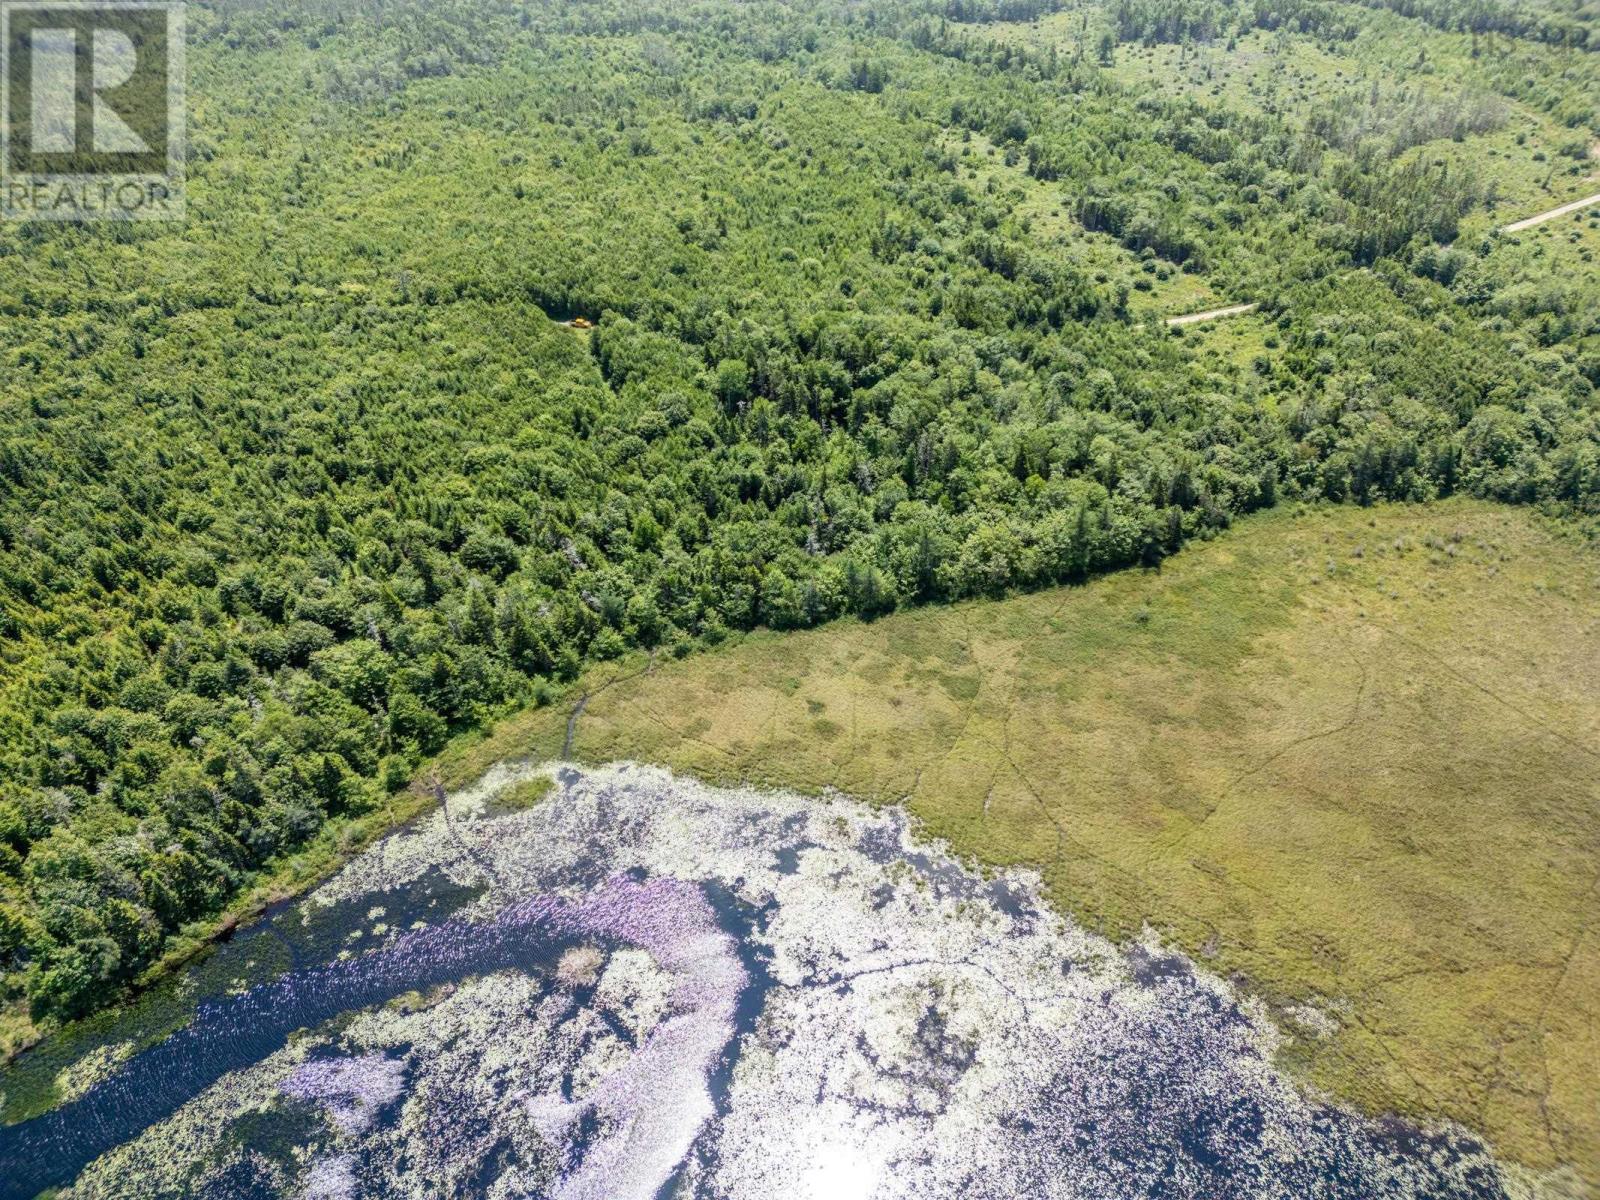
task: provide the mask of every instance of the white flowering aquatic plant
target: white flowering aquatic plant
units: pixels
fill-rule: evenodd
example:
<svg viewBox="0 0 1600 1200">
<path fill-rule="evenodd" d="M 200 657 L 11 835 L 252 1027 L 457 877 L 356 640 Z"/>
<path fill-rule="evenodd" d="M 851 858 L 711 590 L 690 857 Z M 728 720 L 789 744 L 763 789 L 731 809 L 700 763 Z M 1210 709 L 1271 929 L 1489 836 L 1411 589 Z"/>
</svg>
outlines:
<svg viewBox="0 0 1600 1200">
<path fill-rule="evenodd" d="M 1027 874 L 987 878 L 914 837 L 903 814 L 849 800 L 711 787 L 626 763 L 605 768 L 505 766 L 356 860 L 306 902 L 306 911 L 349 911 L 352 928 L 366 929 L 407 889 L 440 872 L 472 898 L 457 911 L 203 1010 L 184 1037 L 219 1058 L 229 1030 L 271 1021 L 285 1004 L 306 1031 L 224 1072 L 85 1168 L 73 1196 L 155 1196 L 243 1180 L 269 1195 L 430 1197 L 445 1194 L 608 1200 L 654 1197 L 675 1182 L 682 1195 L 749 1198 L 1219 1196 L 1502 1196 L 1506 1183 L 1490 1156 L 1464 1132 L 1365 1120 L 1301 1092 L 1272 1063 L 1282 1037 L 1262 1007 L 1148 937 L 1125 951 L 1049 911 Z M 556 782 L 543 804 L 498 816 L 487 801 L 501 789 L 542 773 Z M 271 1117 L 295 1133 L 267 1147 L 258 1132 Z M 115 1095 L 117 1072 L 85 1101 Z"/>
</svg>

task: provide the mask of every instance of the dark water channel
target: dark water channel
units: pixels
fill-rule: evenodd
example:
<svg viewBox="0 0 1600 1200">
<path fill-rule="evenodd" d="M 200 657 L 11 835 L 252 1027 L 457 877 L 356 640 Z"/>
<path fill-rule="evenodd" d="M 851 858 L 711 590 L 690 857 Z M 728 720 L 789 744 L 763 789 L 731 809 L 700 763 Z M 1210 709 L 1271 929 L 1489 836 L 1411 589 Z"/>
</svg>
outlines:
<svg viewBox="0 0 1600 1200">
<path fill-rule="evenodd" d="M 815 1043 L 783 1071 L 817 1071 L 816 1104 L 842 1097 L 870 1127 L 931 1132 L 941 1115 L 969 1113 L 986 1058 L 1061 996 L 1072 995 L 1077 1017 L 1028 1043 L 1039 1068 L 982 1078 L 1003 1104 L 989 1124 L 959 1118 L 953 1126 L 1008 1148 L 988 1177 L 934 1171 L 935 1144 L 893 1168 L 928 1173 L 919 1196 L 1033 1197 L 1060 1193 L 1111 1199 L 1504 1200 L 1501 1171 L 1465 1131 L 1428 1132 L 1400 1120 L 1372 1120 L 1308 1097 L 1258 1071 L 1252 1021 L 1234 996 L 1181 957 L 1135 947 L 1118 953 L 1116 971 L 1061 955 L 1049 912 L 1024 884 L 984 877 L 908 839 L 902 817 L 880 813 L 848 837 L 801 805 L 786 815 L 752 807 L 743 821 L 694 825 L 694 809 L 654 777 L 593 782 L 564 771 L 562 804 L 549 806 L 507 858 L 525 866 L 548 848 L 524 895 L 477 919 L 485 893 L 431 868 L 403 886 L 324 906 L 304 900 L 268 914 L 154 996 L 76 1038 L 39 1048 L 0 1076 L 14 1114 L 86 1050 L 130 1041 L 142 1048 L 73 1100 L 0 1129 L 0 1200 L 25 1200 L 73 1181 L 86 1166 L 175 1113 L 211 1085 L 280 1051 L 300 1030 L 317 1031 L 312 1072 L 352 1062 L 322 1036 L 339 1018 L 414 993 L 508 971 L 530 975 L 547 998 L 569 950 L 643 950 L 671 982 L 669 1012 L 698 1026 L 658 1056 L 595 1001 L 595 982 L 567 985 L 572 1001 L 629 1046 L 631 1057 L 611 1075 L 641 1114 L 672 1107 L 702 1088 L 711 1115 L 647 1176 L 657 1199 L 726 1196 L 722 1160 L 762 1129 L 760 1084 L 734 1086 L 741 1049 L 758 1044 L 775 1064 L 800 1027 Z M 325 1116 L 293 1098 L 239 1119 L 229 1135 L 266 1154 L 327 1142 Z M 619 1122 L 568 1090 L 557 1101 L 571 1111 L 553 1194 L 616 1149 Z M 493 1113 L 446 1107 L 447 1121 L 490 1128 L 494 1152 L 469 1159 L 474 1175 L 450 1194 L 483 1195 L 514 1155 Z M 633 856 L 662 866 L 608 875 L 620 845 L 649 848 L 656 819 L 697 849 L 687 860 Z M 785 925 L 783 903 L 817 904 L 816 887 L 851 896 L 853 927 Z M 283 1183 L 227 1167 L 226 1200 L 272 1200 Z M 980 982 L 994 1007 L 976 1012 L 950 1006 L 949 978 Z M 863 1031 L 891 1011 L 909 1012 L 908 1041 L 874 1043 Z M 920 950 L 971 918 L 987 931 L 961 952 Z M 915 969 L 930 963 L 947 974 L 921 1009 Z M 758 888 L 725 864 L 768 862 Z M 118 1197 L 171 1194 L 135 1178 Z M 1017 957 L 981 957 L 985 942 L 1019 948 Z M 995 973 L 1010 961 L 1033 964 L 1033 975 Z M 400 1106 L 389 1105 L 376 1129 L 393 1131 Z M 908 967 L 900 992 L 856 990 L 883 986 Z M 785 956 L 788 984 L 774 982 L 774 956 Z M 384 1069 L 421 1069 L 403 1052 Z M 810 1101 L 781 1112 L 798 1127 Z M 787 1146 L 802 1168 L 815 1146 Z M 804 1012 L 832 1014 L 805 1027 L 792 1023 Z M 636 1187 L 574 1195 L 650 1195 Z M 875 1098 L 891 1093 L 916 1100 L 899 1108 Z M 828 874 L 805 873 L 805 862 L 828 862 Z M 869 1081 L 835 1091 L 835 1078 Z M 818 1195 L 814 1183 L 781 1194 Z M 204 1194 L 222 1197 L 215 1173 Z M 745 800 L 717 794 L 718 808 Z"/>
<path fill-rule="evenodd" d="M 635 873 L 617 878 L 578 900 L 539 895 L 510 905 L 488 921 L 453 918 L 401 934 L 386 945 L 349 958 L 304 967 L 301 950 L 286 941 L 269 917 L 240 937 L 283 940 L 296 969 L 240 994 L 202 999 L 188 1024 L 155 1045 L 136 1054 L 81 1096 L 39 1116 L 0 1129 L 0 1200 L 28 1200 L 47 1188 L 69 1184 L 88 1163 L 169 1116 L 227 1073 L 251 1066 L 284 1047 L 291 1034 L 410 993 L 512 969 L 536 975 L 552 971 L 564 953 L 581 944 L 610 952 L 640 942 L 627 931 L 636 922 L 647 922 L 653 909 L 669 911 L 691 890 L 735 944 L 747 981 L 734 1003 L 735 1033 L 749 1032 L 758 1017 L 767 980 L 749 932 L 759 913 L 719 886 L 695 887 L 672 880 L 650 881 Z M 322 950 L 336 949 L 370 923 L 365 914 L 375 904 L 401 920 L 410 914 L 401 893 L 377 893 L 339 906 L 338 920 L 323 922 L 316 942 Z M 737 1043 L 734 1037 L 709 1080 L 715 1100 L 727 1094 Z M 458 906 L 474 893 L 445 890 L 446 903 Z M 240 1200 L 270 1196 L 245 1187 L 230 1194 Z M 441 893 L 424 888 L 436 907 Z"/>
</svg>

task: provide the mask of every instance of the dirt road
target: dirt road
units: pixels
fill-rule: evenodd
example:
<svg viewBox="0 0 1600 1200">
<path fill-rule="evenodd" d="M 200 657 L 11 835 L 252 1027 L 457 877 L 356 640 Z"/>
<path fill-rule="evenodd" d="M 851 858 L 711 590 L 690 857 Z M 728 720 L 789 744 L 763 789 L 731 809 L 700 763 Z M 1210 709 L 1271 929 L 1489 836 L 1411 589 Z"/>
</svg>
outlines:
<svg viewBox="0 0 1600 1200">
<path fill-rule="evenodd" d="M 1600 205 L 1600 192 L 1587 197 L 1558 207 L 1537 215 L 1514 222 L 1500 227 L 1500 233 L 1515 233 L 1538 225 L 1561 216 L 1576 212 L 1591 206 Z"/>
<path fill-rule="evenodd" d="M 1515 233 L 1572 213 L 1578 212 L 1592 206 L 1600 206 L 1600 192 L 1587 197 L 1499 227 L 1499 233 Z M 1256 310 L 1259 305 L 1251 303 L 1224 307 L 1166 318 L 1165 323 L 1169 326 L 1183 326 L 1231 316 L 1247 314 Z"/>
<path fill-rule="evenodd" d="M 1255 303 L 1247 303 L 1167 318 L 1165 323 L 1169 326 L 1182 326 L 1235 315 L 1241 315 L 1255 311 L 1259 305 Z"/>
</svg>

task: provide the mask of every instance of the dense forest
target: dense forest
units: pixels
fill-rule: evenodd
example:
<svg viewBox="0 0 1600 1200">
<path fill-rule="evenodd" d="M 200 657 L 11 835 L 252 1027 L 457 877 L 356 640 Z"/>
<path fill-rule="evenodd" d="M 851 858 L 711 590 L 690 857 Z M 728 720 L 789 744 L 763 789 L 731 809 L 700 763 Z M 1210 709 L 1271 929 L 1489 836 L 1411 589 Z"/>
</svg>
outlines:
<svg viewBox="0 0 1600 1200">
<path fill-rule="evenodd" d="M 1211 39 L 1250 28 L 1285 29 L 1341 40 L 1356 38 L 1362 27 L 1361 14 L 1334 0 L 1216 0 L 1116 0 L 1111 10 L 1119 36 L 1125 39 Z M 1441 30 L 1503 35 L 1577 49 L 1598 48 L 1592 43 L 1598 15 L 1586 0 L 1569 3 L 1508 3 L 1503 0 L 1358 0 L 1366 7 L 1391 11 Z"/>
<path fill-rule="evenodd" d="M 0 244 L 0 964 L 6 996 L 42 1019 L 86 1013 L 140 976 L 176 931 L 202 919 L 331 819 L 372 807 L 451 737 L 517 705 L 546 702 L 587 663 L 642 648 L 681 656 L 758 626 L 780 629 L 1064 582 L 1162 558 L 1257 508 L 1288 501 L 1424 500 L 1459 492 L 1538 505 L 1592 530 L 1600 513 L 1600 285 L 1594 270 L 1552 270 L 1547 246 L 1483 232 L 1478 216 L 1500 195 L 1495 163 L 1429 153 L 1506 133 L 1523 110 L 1565 131 L 1548 171 L 1579 174 L 1600 122 L 1594 12 L 1582 5 L 1116 0 L 1105 9 L 1017 3 L 318 2 L 220 0 L 192 7 L 190 221 L 181 227 L 5 228 Z M 1335 105 L 1249 110 L 1129 87 L 1111 69 L 1132 43 L 1223 41 L 1251 30 L 1357 45 L 1374 22 L 1405 29 L 1448 70 L 1394 85 L 1359 83 Z M 1229 362 L 1137 310 L 1145 291 L 1189 278 L 1261 307 L 1261 352 Z M 1045 250 L 1024 202 L 1036 194 L 1117 256 L 1111 270 Z M 1074 42 L 1042 49 L 996 33 L 1042 16 L 1072 21 Z M 1509 49 L 1479 56 L 1481 34 Z"/>
</svg>

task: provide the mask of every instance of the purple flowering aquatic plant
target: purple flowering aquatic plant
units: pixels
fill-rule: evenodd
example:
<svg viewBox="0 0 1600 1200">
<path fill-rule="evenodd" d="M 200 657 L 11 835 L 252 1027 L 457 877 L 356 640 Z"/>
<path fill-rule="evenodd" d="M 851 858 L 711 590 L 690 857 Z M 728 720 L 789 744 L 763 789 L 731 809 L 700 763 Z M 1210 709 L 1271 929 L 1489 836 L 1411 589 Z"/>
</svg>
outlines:
<svg viewBox="0 0 1600 1200">
<path fill-rule="evenodd" d="M 1488 1200 L 1507 1194 L 1495 1159 L 1464 1130 L 1369 1120 L 1305 1094 L 1274 1065 L 1284 1041 L 1337 1026 L 1337 1009 L 1281 1030 L 1261 1007 L 1153 939 L 1122 949 L 1052 913 L 1027 875 L 988 878 L 915 837 L 902 814 L 846 800 L 710 788 L 650 768 L 554 769 L 558 788 L 536 809 L 494 816 L 482 799 L 528 772 L 505 768 L 451 801 L 450 810 L 377 846 L 306 902 L 306 913 L 368 913 L 437 872 L 478 899 L 457 917 L 383 934 L 380 945 L 202 1005 L 188 1028 L 123 1064 L 79 1099 L 36 1121 L 0 1131 L 1 1197 L 25 1196 L 78 1170 L 75 1197 L 156 1197 L 206 1180 L 266 1195 L 541 1195 L 563 1200 L 645 1200 L 663 1193 L 738 1200 L 961 1197 L 1393 1197 Z M 313 1122 L 292 1155 L 273 1158 L 227 1132 L 289 1105 Z"/>
</svg>

